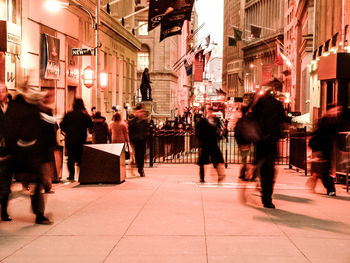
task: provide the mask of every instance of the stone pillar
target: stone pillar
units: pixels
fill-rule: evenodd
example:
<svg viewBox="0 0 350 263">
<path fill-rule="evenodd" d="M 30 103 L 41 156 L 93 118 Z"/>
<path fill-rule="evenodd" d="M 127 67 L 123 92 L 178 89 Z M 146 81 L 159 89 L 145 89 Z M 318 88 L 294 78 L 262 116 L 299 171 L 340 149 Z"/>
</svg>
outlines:
<svg viewBox="0 0 350 263">
<path fill-rule="evenodd" d="M 117 92 L 117 60 L 116 56 L 113 56 L 112 59 L 112 105 L 110 106 L 116 106 L 117 104 L 117 100 L 116 96 Z"/>
<path fill-rule="evenodd" d="M 122 58 L 119 58 L 118 61 L 119 65 L 118 84 L 119 89 L 118 92 L 118 105 L 121 107 L 123 107 L 123 98 L 124 82 L 123 80 L 124 76 L 124 62 Z"/>
</svg>

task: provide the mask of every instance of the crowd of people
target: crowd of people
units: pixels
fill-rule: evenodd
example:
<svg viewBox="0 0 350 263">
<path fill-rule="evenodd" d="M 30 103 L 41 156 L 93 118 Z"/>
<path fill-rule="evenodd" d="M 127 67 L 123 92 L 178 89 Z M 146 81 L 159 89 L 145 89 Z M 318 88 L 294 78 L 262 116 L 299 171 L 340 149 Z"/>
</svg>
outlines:
<svg viewBox="0 0 350 263">
<path fill-rule="evenodd" d="M 52 111 L 54 98 L 54 94 L 49 91 L 41 91 L 23 84 L 14 98 L 9 95 L 7 87 L 0 83 L 0 190 L 1 220 L 6 221 L 12 220 L 7 210 L 13 174 L 22 181 L 23 187 L 29 191 L 30 182 L 34 184 L 31 196 L 31 205 L 36 224 L 51 224 L 52 222 L 45 214 L 44 193 L 53 193 L 52 186 L 52 178 L 55 171 L 55 162 L 54 151 L 57 144 L 57 132 L 59 128 L 65 139 L 65 147 L 68 158 L 67 164 L 69 173 L 68 180 L 75 180 L 75 167 L 80 165 L 83 150 L 83 146 L 87 141 L 88 133 L 92 134 L 92 143 L 96 144 L 117 143 L 123 143 L 133 149 L 138 173 L 141 177 L 145 176 L 144 167 L 144 161 L 149 131 L 154 128 L 152 122 L 148 122 L 146 113 L 141 106 L 137 106 L 134 112 L 128 116 L 128 120 L 122 120 L 121 113 L 116 110 L 110 123 L 93 107 L 89 115 L 81 98 L 75 99 L 72 111 L 66 113 L 61 122 L 57 123 Z M 257 93 L 246 107 L 242 107 L 242 115 L 234 131 L 236 140 L 242 155 L 242 166 L 239 178 L 243 180 L 247 180 L 246 169 L 246 160 L 251 144 L 255 144 L 255 167 L 253 179 L 258 176 L 260 180 L 262 204 L 267 208 L 275 208 L 272 199 L 273 190 L 275 179 L 275 169 L 274 165 L 277 154 L 277 144 L 280 137 L 283 123 L 290 123 L 290 119 L 286 115 L 281 102 L 276 99 L 272 91 L 267 91 L 263 93 Z M 212 163 L 217 172 L 219 184 L 225 179 L 224 164 L 224 159 L 218 143 L 221 138 L 227 135 L 227 122 L 221 120 L 213 107 L 208 107 L 205 111 L 205 117 L 202 111 L 186 108 L 183 116 L 177 116 L 174 121 L 158 125 L 157 129 L 163 130 L 194 131 L 198 139 L 200 148 L 198 162 L 200 183 L 205 183 L 205 165 Z M 330 174 L 332 164 L 331 160 L 338 134 L 341 130 L 348 129 L 341 106 L 329 105 L 327 113 L 320 121 L 310 141 L 310 146 L 314 152 L 319 152 L 323 163 L 320 176 L 329 196 L 336 196 L 333 178 Z M 247 123 L 247 119 L 252 120 L 259 129 L 252 135 L 253 127 L 248 125 L 248 131 L 242 123 Z"/>
</svg>

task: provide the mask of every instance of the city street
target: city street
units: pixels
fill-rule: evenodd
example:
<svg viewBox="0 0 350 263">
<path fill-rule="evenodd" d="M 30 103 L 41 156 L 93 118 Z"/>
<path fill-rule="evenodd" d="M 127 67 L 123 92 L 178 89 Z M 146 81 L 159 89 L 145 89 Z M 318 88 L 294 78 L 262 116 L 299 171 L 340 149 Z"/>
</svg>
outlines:
<svg viewBox="0 0 350 263">
<path fill-rule="evenodd" d="M 262 207 L 258 191 L 254 182 L 242 183 L 237 181 L 239 165 L 230 165 L 226 170 L 227 176 L 223 183 L 219 185 L 213 169 L 207 169 L 206 183 L 198 184 L 198 165 L 172 165 L 168 164 L 145 169 L 146 177 L 133 176 L 130 170 L 127 170 L 127 180 L 119 185 L 81 185 L 77 182 L 54 184 L 55 193 L 46 195 L 47 207 L 46 212 L 55 223 L 48 226 L 34 224 L 34 216 L 30 210 L 29 192 L 23 192 L 20 183 L 13 184 L 12 199 L 9 204 L 9 213 L 13 219 L 12 223 L 0 221 L 0 262 L 188 262 L 323 262 L 350 263 L 350 212 L 349 208 L 350 196 L 345 190 L 344 185 L 337 184 L 337 197 L 329 197 L 319 180 L 315 193 L 311 193 L 304 184 L 309 177 L 283 166 L 278 166 L 278 174 L 273 201 L 277 209 L 267 209 Z"/>
</svg>

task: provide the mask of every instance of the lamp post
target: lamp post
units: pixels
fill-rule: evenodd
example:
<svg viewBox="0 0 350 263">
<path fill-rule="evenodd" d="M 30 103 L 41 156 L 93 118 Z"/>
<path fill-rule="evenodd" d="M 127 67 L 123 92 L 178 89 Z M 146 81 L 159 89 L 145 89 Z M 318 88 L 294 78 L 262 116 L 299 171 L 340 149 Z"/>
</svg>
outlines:
<svg viewBox="0 0 350 263">
<path fill-rule="evenodd" d="M 90 11 L 85 7 L 70 0 L 66 1 L 54 0 L 49 0 L 47 1 L 46 2 L 46 8 L 50 10 L 56 10 L 62 8 L 67 8 L 70 6 L 76 7 L 85 12 L 90 16 L 91 22 L 92 27 L 95 32 L 95 45 L 94 49 L 95 61 L 95 74 L 96 82 L 95 80 L 96 92 L 96 101 L 98 92 L 100 89 L 100 71 L 99 50 L 100 46 L 101 48 L 99 41 L 99 36 L 100 14 L 100 0 L 96 0 L 96 6 L 95 19 L 94 17 Z"/>
</svg>

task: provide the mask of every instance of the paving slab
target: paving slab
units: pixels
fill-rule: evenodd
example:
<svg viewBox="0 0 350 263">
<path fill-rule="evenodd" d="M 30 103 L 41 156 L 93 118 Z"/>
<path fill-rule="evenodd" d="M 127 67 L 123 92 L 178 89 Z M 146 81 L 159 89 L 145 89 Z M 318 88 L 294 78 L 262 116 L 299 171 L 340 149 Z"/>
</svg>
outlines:
<svg viewBox="0 0 350 263">
<path fill-rule="evenodd" d="M 13 222 L 0 222 L 0 262 L 161 262 L 331 262 L 350 262 L 350 211 L 349 206 L 350 194 L 346 192 L 343 185 L 337 185 L 337 197 L 328 197 L 320 182 L 312 193 L 306 185 L 309 177 L 279 165 L 273 200 L 277 209 L 266 209 L 262 207 L 259 182 L 243 182 L 238 179 L 239 165 L 230 165 L 225 171 L 227 176 L 222 183 L 218 183 L 215 170 L 211 167 L 206 168 L 206 183 L 198 183 L 199 166 L 183 164 L 158 164 L 153 168 L 145 168 L 146 177 L 140 177 L 128 166 L 126 183 L 108 185 L 104 184 L 82 185 L 65 181 L 54 185 L 55 194 L 46 195 L 46 212 L 54 221 L 53 225 L 46 226 L 34 224 L 34 216 L 30 210 L 30 192 L 22 190 L 20 183 L 13 183 L 9 210 Z"/>
</svg>

